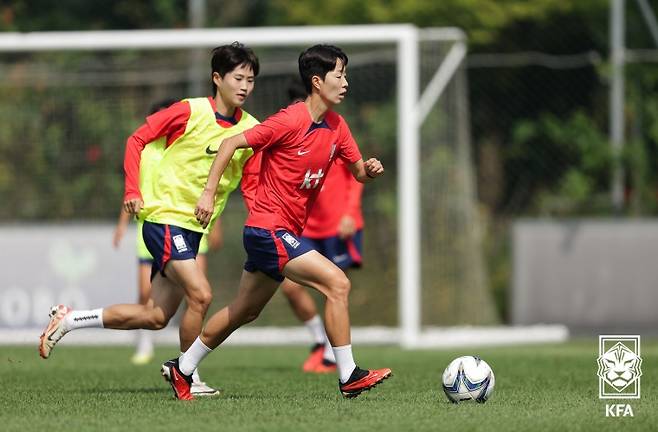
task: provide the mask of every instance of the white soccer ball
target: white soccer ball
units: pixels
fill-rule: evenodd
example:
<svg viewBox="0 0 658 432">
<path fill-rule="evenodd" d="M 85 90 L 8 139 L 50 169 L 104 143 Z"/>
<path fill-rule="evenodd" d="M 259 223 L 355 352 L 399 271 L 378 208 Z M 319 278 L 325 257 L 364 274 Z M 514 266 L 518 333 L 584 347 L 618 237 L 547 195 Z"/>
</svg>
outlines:
<svg viewBox="0 0 658 432">
<path fill-rule="evenodd" d="M 458 403 L 464 401 L 475 401 L 479 403 L 483 403 L 487 401 L 492 394 L 495 384 L 495 379 L 493 371 L 489 365 L 483 360 L 476 356 L 463 356 L 455 359 L 448 365 L 443 374 L 442 379 L 442 386 L 445 393 L 449 400 L 454 403 Z"/>
</svg>

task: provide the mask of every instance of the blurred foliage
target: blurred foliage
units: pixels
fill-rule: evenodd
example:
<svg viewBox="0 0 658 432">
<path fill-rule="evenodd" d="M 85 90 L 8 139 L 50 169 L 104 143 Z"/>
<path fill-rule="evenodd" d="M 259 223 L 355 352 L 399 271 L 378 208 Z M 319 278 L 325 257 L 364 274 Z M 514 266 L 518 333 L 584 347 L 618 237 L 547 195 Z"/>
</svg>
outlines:
<svg viewBox="0 0 658 432">
<path fill-rule="evenodd" d="M 471 58 L 480 54 L 540 52 L 552 55 L 597 54 L 599 60 L 577 66 L 549 68 L 532 62 L 511 67 L 504 65 L 481 67 L 469 63 L 468 79 L 474 161 L 477 165 L 481 212 L 487 226 L 486 244 L 491 281 L 500 311 L 506 316 L 506 289 L 510 279 L 509 222 L 521 216 L 613 216 L 609 198 L 610 174 L 616 161 L 624 167 L 627 188 L 624 215 L 653 215 L 658 209 L 658 68 L 646 63 L 626 67 L 626 144 L 623 154 L 613 155 L 608 140 L 608 84 L 610 68 L 601 58 L 607 58 L 609 0 L 372 0 L 368 1 L 336 0 L 330 2 L 315 0 L 207 0 L 206 27 L 391 23 L 409 22 L 421 27 L 460 26 L 468 35 Z M 0 114 L 14 125 L 0 129 L 0 193 L 5 204 L 0 212 L 0 219 L 108 218 L 114 215 L 116 204 L 121 196 L 119 143 L 100 132 L 110 126 L 126 137 L 144 114 L 145 106 L 131 106 L 118 118 L 111 116 L 105 106 L 113 101 L 96 102 L 95 93 L 73 95 L 65 109 L 77 113 L 66 117 L 52 100 L 69 90 L 44 87 L 33 91 L 23 87 L 0 89 Z M 0 2 L 0 31 L 23 31 L 183 28 L 188 24 L 187 0 L 60 0 L 13 0 Z M 391 158 L 384 163 L 395 174 L 396 162 L 390 138 L 395 132 L 395 108 L 378 102 L 376 97 L 359 107 L 347 105 L 343 108 L 358 130 L 368 131 L 357 138 L 373 145 L 368 150 Z M 395 242 L 391 227 L 396 221 L 396 184 L 383 182 L 379 187 L 373 207 L 382 217 L 374 227 L 375 235 Z M 655 48 L 635 2 L 626 2 L 627 46 L 637 48 Z M 44 61 L 56 62 L 62 70 L 90 66 L 74 54 Z M 22 76 L 21 64 L 30 62 L 29 55 L 15 54 L 13 68 L 1 74 L 4 80 Z M 439 150 L 428 155 L 435 167 L 448 166 L 452 161 Z M 73 119 L 79 137 L 70 137 L 58 122 L 61 117 Z M 12 101 L 25 97 L 32 102 L 31 110 L 18 111 Z M 130 64 L 132 55 L 126 52 L 119 61 Z M 394 280 L 396 275 L 383 271 L 384 279 Z M 368 88 L 365 83 L 353 83 L 353 89 Z M 99 71 L 103 69 L 103 58 L 97 58 Z M 144 100 L 152 100 L 154 95 L 144 94 Z"/>
</svg>

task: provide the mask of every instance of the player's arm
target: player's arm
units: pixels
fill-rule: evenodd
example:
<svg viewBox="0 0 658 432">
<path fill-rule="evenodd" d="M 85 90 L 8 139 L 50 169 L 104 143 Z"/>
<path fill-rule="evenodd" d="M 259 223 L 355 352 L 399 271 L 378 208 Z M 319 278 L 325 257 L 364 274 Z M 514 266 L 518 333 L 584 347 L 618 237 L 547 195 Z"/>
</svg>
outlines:
<svg viewBox="0 0 658 432">
<path fill-rule="evenodd" d="M 130 215 L 123 207 L 120 212 L 116 227 L 113 236 L 113 241 L 112 241 L 114 248 L 118 248 L 121 241 L 125 233 L 130 217 Z"/>
<path fill-rule="evenodd" d="M 224 172 L 235 152 L 239 148 L 247 148 L 248 144 L 244 134 L 245 133 L 241 133 L 224 140 L 219 147 L 217 154 L 212 164 L 204 190 L 196 205 L 195 212 L 196 218 L 203 228 L 207 227 L 213 214 L 215 197 L 220 180 Z"/>
<path fill-rule="evenodd" d="M 137 215 L 143 206 L 143 202 L 139 187 L 139 170 L 141 159 L 141 154 L 146 145 L 161 137 L 167 136 L 167 147 L 184 133 L 190 116 L 190 108 L 188 102 L 178 102 L 167 108 L 157 112 L 147 117 L 146 122 L 142 125 L 127 139 L 124 160 L 125 183 L 124 202 L 124 208 L 129 214 Z"/>
<path fill-rule="evenodd" d="M 384 167 L 378 159 L 374 158 L 370 158 L 364 162 L 363 160 L 358 160 L 348 166 L 350 170 L 355 179 L 361 183 L 367 183 L 371 181 L 384 173 Z"/>
<path fill-rule="evenodd" d="M 147 124 L 143 124 L 127 139 L 124 160 L 125 184 L 124 200 L 123 207 L 128 214 L 137 215 L 143 206 L 142 197 L 139 188 L 139 168 L 141 160 L 141 154 L 146 145 L 153 140 L 153 132 Z"/>
<path fill-rule="evenodd" d="M 358 214 L 360 214 L 361 202 L 361 198 L 364 185 L 361 183 L 350 178 L 347 179 L 346 197 L 347 201 L 346 212 L 340 219 L 338 230 L 338 234 L 341 239 L 345 239 L 351 237 L 356 231 L 356 219 Z"/>
<path fill-rule="evenodd" d="M 384 170 L 383 166 L 379 160 L 375 158 L 370 158 L 364 162 L 362 158 L 361 154 L 348 126 L 341 117 L 339 133 L 341 145 L 338 155 L 349 168 L 355 179 L 361 183 L 367 183 L 371 181 L 375 178 L 383 174 Z"/>
</svg>

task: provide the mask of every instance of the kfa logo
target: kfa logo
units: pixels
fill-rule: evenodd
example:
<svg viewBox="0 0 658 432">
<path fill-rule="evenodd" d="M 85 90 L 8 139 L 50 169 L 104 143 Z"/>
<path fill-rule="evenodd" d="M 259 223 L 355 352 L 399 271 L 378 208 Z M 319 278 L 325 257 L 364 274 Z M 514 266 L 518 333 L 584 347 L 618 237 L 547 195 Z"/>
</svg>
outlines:
<svg viewBox="0 0 658 432">
<path fill-rule="evenodd" d="M 631 405 L 627 404 L 606 404 L 606 417 L 624 417 L 628 416 L 630 417 L 634 417 L 634 414 Z"/>
<path fill-rule="evenodd" d="M 310 169 L 306 172 L 304 180 L 299 189 L 316 189 L 319 184 L 321 180 L 324 175 L 322 169 L 319 169 L 317 173 L 312 174 Z"/>
<path fill-rule="evenodd" d="M 640 399 L 640 378 L 642 374 L 641 367 L 642 360 L 640 356 L 640 335 L 599 335 L 599 355 L 598 359 L 599 399 Z M 634 416 L 632 408 L 629 404 L 606 404 L 606 417 L 617 417 Z"/>
<path fill-rule="evenodd" d="M 634 335 L 630 336 L 600 335 L 599 340 L 598 375 L 599 379 L 599 399 L 640 399 L 640 378 L 642 374 L 641 367 L 642 360 L 640 356 L 640 335 Z"/>
</svg>

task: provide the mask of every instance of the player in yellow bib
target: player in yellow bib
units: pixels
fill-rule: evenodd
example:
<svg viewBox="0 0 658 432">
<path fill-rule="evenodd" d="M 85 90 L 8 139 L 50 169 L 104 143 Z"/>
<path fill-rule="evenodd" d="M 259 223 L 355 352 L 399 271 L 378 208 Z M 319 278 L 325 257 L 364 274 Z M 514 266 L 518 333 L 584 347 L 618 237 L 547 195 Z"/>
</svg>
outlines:
<svg viewBox="0 0 658 432">
<path fill-rule="evenodd" d="M 51 311 L 51 319 L 40 339 L 39 351 L 42 358 L 48 358 L 54 346 L 67 332 L 81 328 L 92 327 L 119 329 L 147 329 L 156 330 L 165 327 L 184 297 L 187 305 L 180 322 L 180 350 L 185 352 L 200 332 L 212 295 L 210 284 L 195 260 L 202 235 L 208 231 L 197 222 L 194 212 L 197 199 L 204 189 L 208 172 L 222 140 L 249 129 L 259 122 L 241 108 L 252 91 L 260 67 L 254 52 L 238 43 L 214 48 L 211 62 L 214 97 L 186 99 L 152 115 L 127 140 L 124 167 L 126 173 L 124 207 L 126 211 L 144 220 L 142 236 L 153 259 L 151 296 L 146 304 L 122 304 L 91 310 L 73 310 L 64 305 L 55 305 Z M 252 153 L 249 148 L 235 153 L 219 183 L 215 197 L 215 208 L 209 226 L 213 225 L 216 219 L 223 210 L 229 195 L 239 184 L 243 166 Z M 144 149 L 161 138 L 166 139 L 162 157 L 152 169 L 149 185 L 140 190 L 139 184 L 141 155 Z"/>
</svg>

